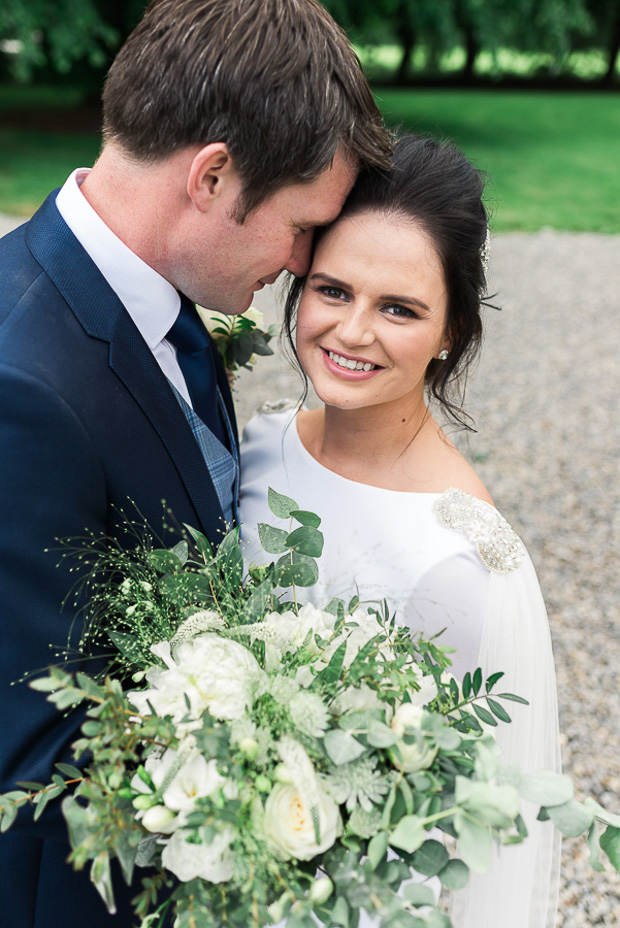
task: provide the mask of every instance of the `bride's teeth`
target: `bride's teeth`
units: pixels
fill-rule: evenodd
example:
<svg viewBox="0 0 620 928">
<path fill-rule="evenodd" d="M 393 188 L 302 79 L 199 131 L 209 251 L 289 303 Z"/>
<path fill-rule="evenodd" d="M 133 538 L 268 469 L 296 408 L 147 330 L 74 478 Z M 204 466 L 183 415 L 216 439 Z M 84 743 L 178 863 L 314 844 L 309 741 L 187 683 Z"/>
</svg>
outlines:
<svg viewBox="0 0 620 928">
<path fill-rule="evenodd" d="M 375 365 L 368 362 L 356 361 L 352 359 L 347 359 L 338 355 L 337 353 L 328 350 L 328 355 L 331 360 L 339 366 L 350 370 L 363 371 L 369 371 L 374 369 Z"/>
</svg>

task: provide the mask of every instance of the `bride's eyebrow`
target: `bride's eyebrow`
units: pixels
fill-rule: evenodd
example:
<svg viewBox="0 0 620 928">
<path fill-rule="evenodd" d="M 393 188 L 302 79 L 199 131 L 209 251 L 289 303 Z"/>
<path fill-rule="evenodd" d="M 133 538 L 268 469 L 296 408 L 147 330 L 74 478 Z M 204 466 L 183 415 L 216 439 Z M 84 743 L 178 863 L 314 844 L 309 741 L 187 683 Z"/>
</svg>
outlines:
<svg viewBox="0 0 620 928">
<path fill-rule="evenodd" d="M 319 280 L 330 286 L 340 289 L 347 290 L 352 290 L 352 286 L 347 283 L 320 272 L 316 272 L 310 276 L 309 280 L 313 282 Z"/>
<path fill-rule="evenodd" d="M 379 296 L 380 301 L 397 303 L 416 307 L 426 312 L 430 312 L 430 307 L 423 301 L 414 297 L 401 296 L 390 294 L 389 294 Z"/>
</svg>

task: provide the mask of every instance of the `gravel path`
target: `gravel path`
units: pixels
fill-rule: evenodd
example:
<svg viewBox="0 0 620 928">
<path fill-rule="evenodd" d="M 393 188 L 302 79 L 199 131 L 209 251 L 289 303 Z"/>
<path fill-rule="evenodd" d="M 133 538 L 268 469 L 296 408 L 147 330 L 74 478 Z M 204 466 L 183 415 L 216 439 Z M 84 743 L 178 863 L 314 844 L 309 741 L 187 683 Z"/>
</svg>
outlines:
<svg viewBox="0 0 620 928">
<path fill-rule="evenodd" d="M 544 230 L 536 234 L 504 234 L 493 239 L 491 289 L 503 311 L 486 310 L 487 332 L 481 363 L 469 382 L 467 407 L 477 422 L 478 433 L 455 437 L 488 486 L 498 506 L 525 541 L 538 571 L 549 610 L 557 665 L 564 764 L 582 796 L 592 795 L 610 810 L 620 812 L 620 691 L 616 678 L 620 663 L 620 380 L 617 354 L 620 343 L 620 236 L 560 233 Z M 620 878 L 608 865 L 602 874 L 590 867 L 585 839 L 566 840 L 558 928 L 620 927 Z M 299 380 L 279 357 L 261 360 L 255 372 L 242 372 L 235 387 L 241 425 L 263 400 L 299 395 Z M 271 322 L 277 319 L 272 292 L 261 292 L 256 301 Z M 0 216 L 0 232 L 7 231 L 13 221 Z"/>
</svg>

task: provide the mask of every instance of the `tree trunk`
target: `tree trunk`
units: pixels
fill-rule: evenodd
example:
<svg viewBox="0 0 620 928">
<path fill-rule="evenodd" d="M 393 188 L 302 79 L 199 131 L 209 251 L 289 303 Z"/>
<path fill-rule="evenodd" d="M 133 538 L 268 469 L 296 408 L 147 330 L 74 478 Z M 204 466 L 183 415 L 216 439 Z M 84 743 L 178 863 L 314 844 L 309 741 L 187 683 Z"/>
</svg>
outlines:
<svg viewBox="0 0 620 928">
<path fill-rule="evenodd" d="M 601 82 L 606 85 L 610 85 L 614 82 L 614 78 L 617 60 L 620 53 L 620 10 L 616 16 L 615 26 L 612 30 L 612 35 L 608 49 L 608 67 L 606 73 Z"/>
<path fill-rule="evenodd" d="M 408 83 L 410 59 L 416 43 L 416 36 L 415 31 L 411 24 L 407 14 L 406 3 L 400 2 L 397 13 L 398 21 L 398 33 L 401 41 L 402 57 L 395 76 L 395 81 L 398 86 L 404 86 Z"/>
<path fill-rule="evenodd" d="M 477 40 L 470 25 L 465 28 L 465 37 L 466 59 L 462 74 L 468 79 L 472 79 L 474 75 L 474 69 L 476 60 L 480 49 Z"/>
</svg>

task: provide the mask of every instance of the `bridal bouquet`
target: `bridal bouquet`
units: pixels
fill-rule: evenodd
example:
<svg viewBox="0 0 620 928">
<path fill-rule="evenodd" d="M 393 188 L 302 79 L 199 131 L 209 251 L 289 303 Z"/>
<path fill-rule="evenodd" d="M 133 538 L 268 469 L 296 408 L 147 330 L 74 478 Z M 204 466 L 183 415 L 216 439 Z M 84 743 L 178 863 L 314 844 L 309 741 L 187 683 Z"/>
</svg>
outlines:
<svg viewBox="0 0 620 928">
<path fill-rule="evenodd" d="M 505 704 L 520 697 L 496 691 L 501 672 L 484 681 L 479 669 L 459 683 L 448 673 L 449 659 L 437 642 L 414 639 L 385 612 L 335 600 L 322 609 L 297 603 L 297 588 L 314 584 L 322 542 L 318 516 L 299 510 L 293 500 L 270 491 L 270 508 L 279 518 L 291 518 L 290 532 L 260 525 L 262 546 L 276 557 L 270 565 L 245 571 L 237 531 L 228 534 L 214 556 L 202 535 L 188 528 L 188 539 L 168 551 L 141 544 L 132 551 L 83 549 L 77 557 L 92 568 L 88 581 L 92 606 L 85 639 L 114 645 L 106 675 L 97 677 L 56 667 L 32 684 L 63 711 L 83 704 L 86 719 L 73 749 L 77 764 L 59 764 L 50 784 L 27 783 L 0 798 L 3 831 L 11 825 L 21 804 L 33 803 L 35 818 L 60 795 L 71 844 L 70 864 L 79 869 L 87 867 L 110 912 L 115 912 L 109 862 L 117 857 L 127 883 L 146 867 L 134 906 L 143 928 L 173 923 L 176 928 L 247 927 L 284 922 L 290 928 L 357 925 L 362 908 L 387 928 L 447 928 L 451 921 L 441 911 L 430 877 L 451 891 L 464 887 L 470 871 L 487 871 L 494 843 L 527 840 L 520 809 L 521 798 L 534 802 L 568 834 L 588 830 L 593 856 L 598 855 L 597 819 L 607 827 L 600 844 L 617 864 L 620 821 L 593 804 L 575 802 L 569 778 L 543 773 L 528 775 L 500 769 L 493 728 L 510 720 Z M 458 856 L 449 855 L 450 838 L 458 839 Z"/>
</svg>

